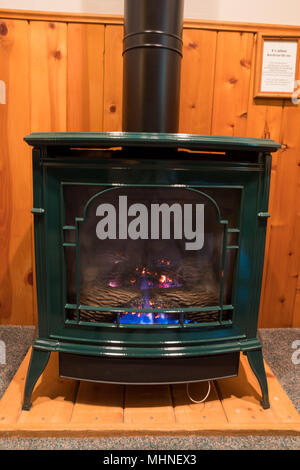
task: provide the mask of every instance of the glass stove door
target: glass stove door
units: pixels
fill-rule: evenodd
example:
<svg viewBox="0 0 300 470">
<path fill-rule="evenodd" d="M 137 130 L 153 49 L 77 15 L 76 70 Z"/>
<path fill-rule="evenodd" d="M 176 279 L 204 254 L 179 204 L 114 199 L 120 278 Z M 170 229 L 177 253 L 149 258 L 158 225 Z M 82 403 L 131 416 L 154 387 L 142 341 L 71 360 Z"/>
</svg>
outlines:
<svg viewBox="0 0 300 470">
<path fill-rule="evenodd" d="M 241 189 L 206 186 L 175 187 L 159 186 L 119 186 L 64 183 L 63 187 L 64 211 L 63 231 L 64 235 L 65 294 L 66 320 L 71 323 L 142 325 L 221 325 L 231 321 L 233 309 L 233 291 L 236 265 L 239 249 Z"/>
</svg>

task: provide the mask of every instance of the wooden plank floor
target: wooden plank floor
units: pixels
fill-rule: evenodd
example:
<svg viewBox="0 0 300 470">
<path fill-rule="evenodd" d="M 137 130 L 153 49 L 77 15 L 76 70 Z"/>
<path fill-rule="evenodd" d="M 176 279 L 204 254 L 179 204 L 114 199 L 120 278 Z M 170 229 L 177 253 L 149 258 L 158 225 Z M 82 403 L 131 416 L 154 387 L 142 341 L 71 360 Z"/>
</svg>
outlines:
<svg viewBox="0 0 300 470">
<path fill-rule="evenodd" d="M 245 357 L 241 354 L 241 363 L 238 377 L 219 380 L 212 383 L 211 392 L 206 402 L 201 404 L 192 403 L 186 395 L 186 385 L 128 386 L 101 384 L 63 379 L 58 376 L 58 353 L 52 353 L 48 365 L 37 383 L 33 393 L 33 405 L 31 411 L 21 411 L 21 404 L 27 369 L 30 356 L 29 352 L 20 367 L 0 402 L 0 436 L 48 437 L 53 436 L 88 436 L 150 434 L 240 434 L 244 433 L 259 434 L 300 434 L 300 418 L 298 413 L 270 369 L 266 364 L 271 406 L 270 410 L 263 410 L 259 403 L 260 389 Z M 190 393 L 194 399 L 201 399 L 207 392 L 207 383 L 190 384 Z"/>
</svg>

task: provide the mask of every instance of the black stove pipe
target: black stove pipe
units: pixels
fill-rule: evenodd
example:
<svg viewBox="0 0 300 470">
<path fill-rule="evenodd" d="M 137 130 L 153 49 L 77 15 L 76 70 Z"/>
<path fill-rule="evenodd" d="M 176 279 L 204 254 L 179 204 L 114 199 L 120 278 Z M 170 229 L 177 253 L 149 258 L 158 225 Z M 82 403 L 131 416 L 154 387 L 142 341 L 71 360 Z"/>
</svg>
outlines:
<svg viewBox="0 0 300 470">
<path fill-rule="evenodd" d="M 125 28 L 123 58 L 123 131 L 130 132 L 144 132 L 177 133 L 179 118 L 180 71 L 182 52 L 182 29 L 184 0 L 124 0 L 124 20 Z"/>
</svg>

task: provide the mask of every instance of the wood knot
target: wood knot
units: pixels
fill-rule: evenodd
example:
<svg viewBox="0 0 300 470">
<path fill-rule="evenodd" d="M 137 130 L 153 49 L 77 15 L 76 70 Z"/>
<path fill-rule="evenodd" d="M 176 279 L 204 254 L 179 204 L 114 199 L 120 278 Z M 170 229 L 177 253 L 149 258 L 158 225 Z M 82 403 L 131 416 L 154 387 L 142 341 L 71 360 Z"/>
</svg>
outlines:
<svg viewBox="0 0 300 470">
<path fill-rule="evenodd" d="M 7 35 L 8 31 L 7 25 L 3 22 L 1 23 L 0 24 L 0 35 L 4 35 L 3 36 Z"/>
<path fill-rule="evenodd" d="M 51 22 L 50 24 L 49 22 L 49 28 L 51 29 L 55 29 L 55 24 Z"/>
<path fill-rule="evenodd" d="M 247 60 L 243 59 L 241 59 L 240 62 L 241 66 L 246 68 L 249 69 L 250 69 L 251 65 L 251 62 Z"/>
<path fill-rule="evenodd" d="M 189 48 L 196 49 L 198 46 L 198 44 L 194 42 L 191 42 L 188 44 Z"/>
<path fill-rule="evenodd" d="M 284 303 L 286 299 L 284 298 L 286 297 L 282 296 L 279 298 L 279 302 L 282 303 Z"/>
<path fill-rule="evenodd" d="M 243 118 L 247 118 L 247 112 L 245 112 L 239 115 L 241 116 L 238 117 Z"/>
<path fill-rule="evenodd" d="M 191 107 L 191 109 L 195 109 L 196 108 L 195 104 L 193 104 L 189 107 Z"/>
<path fill-rule="evenodd" d="M 116 111 L 116 105 L 111 105 L 109 109 L 109 110 L 111 113 L 115 113 Z"/>
<path fill-rule="evenodd" d="M 60 60 L 62 56 L 60 51 L 58 50 L 57 50 L 53 52 L 53 55 L 55 59 Z"/>
<path fill-rule="evenodd" d="M 30 271 L 27 276 L 27 282 L 29 285 L 33 285 L 33 273 L 34 272 Z"/>
<path fill-rule="evenodd" d="M 238 79 L 234 77 L 232 77 L 228 80 L 230 84 L 236 84 L 238 81 Z"/>
</svg>

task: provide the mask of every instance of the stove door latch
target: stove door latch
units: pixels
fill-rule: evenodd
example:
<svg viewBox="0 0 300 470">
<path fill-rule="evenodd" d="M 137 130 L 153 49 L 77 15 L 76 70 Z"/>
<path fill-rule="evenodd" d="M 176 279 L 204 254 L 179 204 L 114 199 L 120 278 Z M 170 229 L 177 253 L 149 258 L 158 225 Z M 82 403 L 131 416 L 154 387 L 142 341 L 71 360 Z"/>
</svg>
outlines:
<svg viewBox="0 0 300 470">
<path fill-rule="evenodd" d="M 268 212 L 260 212 L 257 214 L 260 219 L 266 219 L 270 217 L 270 213 Z"/>
<path fill-rule="evenodd" d="M 45 212 L 46 211 L 42 208 L 32 208 L 30 212 L 35 215 L 43 215 Z"/>
</svg>

